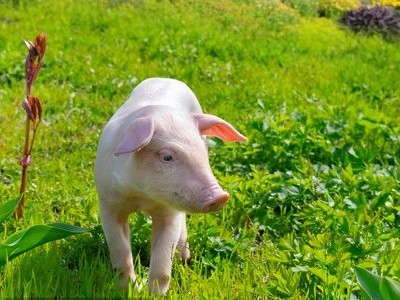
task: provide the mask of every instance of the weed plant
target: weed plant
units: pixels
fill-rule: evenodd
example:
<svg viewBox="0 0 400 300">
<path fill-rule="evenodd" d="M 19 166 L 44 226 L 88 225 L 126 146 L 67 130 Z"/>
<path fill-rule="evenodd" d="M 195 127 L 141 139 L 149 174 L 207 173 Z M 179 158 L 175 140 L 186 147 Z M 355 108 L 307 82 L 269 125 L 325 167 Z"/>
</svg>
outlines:
<svg viewBox="0 0 400 300">
<path fill-rule="evenodd" d="M 398 67 L 400 63 L 399 47 L 376 36 L 356 36 L 340 29 L 334 19 L 306 17 L 280 2 L 222 1 L 27 1 L 0 2 L 0 188 L 1 202 L 13 198 L 18 188 L 20 173 L 17 162 L 19 154 L 21 117 L 20 96 L 23 92 L 23 54 L 18 43 L 35 32 L 46 32 L 48 47 L 42 73 L 35 83 L 35 91 L 46 104 L 40 132 L 35 143 L 35 158 L 42 160 L 30 169 L 29 197 L 22 222 L 6 221 L 3 233 L 40 223 L 64 222 L 92 229 L 92 233 L 42 247 L 17 258 L 0 270 L 0 298 L 147 297 L 147 290 L 122 292 L 112 271 L 98 214 L 97 199 L 93 182 L 93 164 L 100 132 L 110 116 L 124 102 L 135 84 L 148 77 L 161 76 L 179 78 L 194 90 L 206 112 L 216 114 L 228 120 L 248 136 L 248 144 L 223 144 L 217 140 L 210 140 L 210 162 L 220 182 L 233 196 L 222 212 L 206 215 L 191 215 L 189 219 L 189 240 L 193 256 L 190 267 L 174 262 L 173 278 L 167 299 L 362 299 L 354 268 L 358 265 L 396 280 L 400 279 L 399 244 L 400 211 L 399 170 L 400 140 Z M 131 216 L 132 240 L 138 277 L 145 284 L 148 272 L 151 220 L 139 214 Z"/>
</svg>

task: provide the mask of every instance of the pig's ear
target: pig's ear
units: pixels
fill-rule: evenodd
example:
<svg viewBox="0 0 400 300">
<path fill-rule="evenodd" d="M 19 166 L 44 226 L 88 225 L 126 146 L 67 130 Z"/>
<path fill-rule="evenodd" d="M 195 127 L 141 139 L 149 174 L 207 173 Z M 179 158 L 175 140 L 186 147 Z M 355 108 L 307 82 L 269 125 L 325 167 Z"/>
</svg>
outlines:
<svg viewBox="0 0 400 300">
<path fill-rule="evenodd" d="M 213 115 L 205 114 L 192 114 L 192 116 L 197 123 L 200 131 L 202 135 L 214 136 L 219 138 L 225 141 L 233 141 L 244 142 L 248 139 L 239 132 L 230 124 L 224 120 L 220 118 Z"/>
<path fill-rule="evenodd" d="M 127 129 L 123 135 L 120 143 L 116 149 L 114 154 L 118 156 L 122 154 L 138 151 L 148 144 L 153 136 L 154 130 L 154 121 L 150 118 L 143 117 L 137 119 L 129 125 Z"/>
</svg>

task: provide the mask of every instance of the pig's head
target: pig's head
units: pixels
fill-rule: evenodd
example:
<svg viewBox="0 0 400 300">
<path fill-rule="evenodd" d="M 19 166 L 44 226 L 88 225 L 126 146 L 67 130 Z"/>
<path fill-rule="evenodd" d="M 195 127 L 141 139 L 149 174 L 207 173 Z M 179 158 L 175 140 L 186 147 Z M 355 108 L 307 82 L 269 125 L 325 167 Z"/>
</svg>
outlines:
<svg viewBox="0 0 400 300">
<path fill-rule="evenodd" d="M 140 193 L 153 200 L 162 202 L 181 210 L 192 212 L 209 212 L 221 209 L 229 198 L 229 194 L 222 189 L 215 178 L 209 165 L 207 150 L 203 135 L 215 136 L 225 141 L 238 141 L 243 142 L 247 139 L 242 135 L 227 122 L 213 115 L 201 114 L 186 115 L 172 111 L 164 111 L 147 115 L 135 119 L 128 127 L 115 151 L 115 155 L 132 155 L 132 184 Z"/>
</svg>

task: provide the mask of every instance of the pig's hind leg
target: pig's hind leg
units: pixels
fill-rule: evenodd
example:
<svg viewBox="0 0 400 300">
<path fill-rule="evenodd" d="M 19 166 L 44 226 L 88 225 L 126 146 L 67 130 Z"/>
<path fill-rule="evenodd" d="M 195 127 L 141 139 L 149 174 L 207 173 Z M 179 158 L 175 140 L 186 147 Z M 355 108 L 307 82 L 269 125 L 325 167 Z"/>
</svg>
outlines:
<svg viewBox="0 0 400 300">
<path fill-rule="evenodd" d="M 100 205 L 100 211 L 102 223 L 110 253 L 112 265 L 114 270 L 120 274 L 120 284 L 126 288 L 128 286 L 129 280 L 135 282 L 136 280 L 133 263 L 130 240 L 130 231 L 128 221 L 129 214 L 125 212 L 124 213 L 116 212 L 111 209 L 107 209 L 104 205 Z"/>
<path fill-rule="evenodd" d="M 184 215 L 182 219 L 182 225 L 177 247 L 179 249 L 179 253 L 177 255 L 178 259 L 179 257 L 183 262 L 188 263 L 190 259 L 190 250 L 188 240 L 187 228 L 186 223 L 186 215 L 184 212 Z"/>
<path fill-rule="evenodd" d="M 185 217 L 185 213 L 173 211 L 167 212 L 155 212 L 151 213 L 152 219 L 152 238 L 151 249 L 150 272 L 148 285 L 149 291 L 158 294 L 165 294 L 168 289 L 171 275 L 172 263 L 175 251 L 181 232 L 182 222 Z"/>
</svg>

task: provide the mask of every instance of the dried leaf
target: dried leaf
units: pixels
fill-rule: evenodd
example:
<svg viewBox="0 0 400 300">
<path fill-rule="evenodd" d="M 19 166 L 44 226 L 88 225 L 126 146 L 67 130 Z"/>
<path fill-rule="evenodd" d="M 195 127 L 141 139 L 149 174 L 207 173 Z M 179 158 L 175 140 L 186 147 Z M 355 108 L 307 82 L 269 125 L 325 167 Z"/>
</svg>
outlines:
<svg viewBox="0 0 400 300">
<path fill-rule="evenodd" d="M 36 37 L 34 42 L 28 41 L 24 41 L 28 49 L 28 54 L 25 63 L 26 87 L 27 95 L 30 95 L 31 87 L 41 68 L 43 62 L 43 58 L 46 50 L 46 36 L 42 33 Z"/>
<path fill-rule="evenodd" d="M 41 120 L 42 116 L 42 105 L 39 99 L 35 97 L 34 100 L 35 98 L 35 103 L 37 110 L 37 115 L 39 119 L 39 121 Z"/>
<path fill-rule="evenodd" d="M 37 121 L 34 119 L 36 119 L 31 106 L 28 99 L 26 97 L 22 103 L 22 106 L 24 110 L 25 110 L 32 122 L 33 122 Z"/>
<path fill-rule="evenodd" d="M 29 51 L 33 46 L 34 48 L 34 44 L 30 41 L 24 40 L 24 42 L 26 46 L 28 49 Z"/>
<path fill-rule="evenodd" d="M 25 66 L 26 86 L 26 92 L 28 96 L 30 93 L 32 84 L 38 73 L 36 64 L 35 63 L 35 59 L 38 57 L 33 53 L 37 53 L 36 52 L 32 46 L 29 50 L 29 52 L 25 62 Z"/>
<path fill-rule="evenodd" d="M 35 124 L 39 118 L 39 122 L 41 120 L 42 116 L 42 105 L 40 101 L 37 97 L 32 96 L 28 96 L 28 98 L 25 98 L 22 104 L 22 106 L 28 115 L 31 121 Z"/>
<path fill-rule="evenodd" d="M 38 115 L 38 109 L 36 104 L 35 97 L 30 96 L 30 97 L 32 100 L 31 109 L 34 116 L 33 124 L 34 123 L 35 125 Z"/>
</svg>

